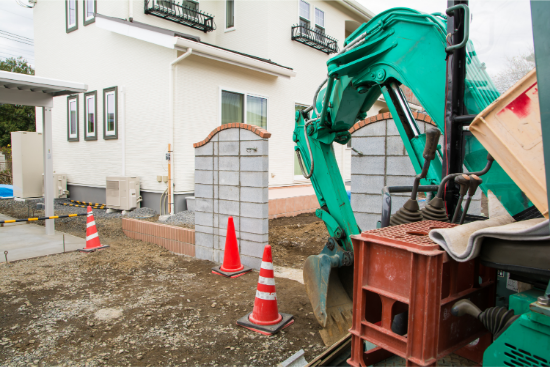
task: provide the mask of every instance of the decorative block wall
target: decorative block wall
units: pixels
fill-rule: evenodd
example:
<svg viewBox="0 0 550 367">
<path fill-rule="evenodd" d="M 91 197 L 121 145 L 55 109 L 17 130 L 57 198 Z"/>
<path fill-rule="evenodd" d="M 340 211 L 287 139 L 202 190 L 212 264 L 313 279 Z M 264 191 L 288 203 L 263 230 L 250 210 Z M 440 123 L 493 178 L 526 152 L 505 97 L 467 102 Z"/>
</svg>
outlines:
<svg viewBox="0 0 550 367">
<path fill-rule="evenodd" d="M 351 171 L 351 204 L 358 224 L 363 231 L 374 229 L 381 216 L 382 200 L 381 192 L 384 186 L 410 186 L 414 183 L 415 171 L 390 113 L 384 113 L 366 119 L 355 124 L 350 130 L 352 137 L 352 148 L 362 153 L 362 155 L 352 150 Z M 392 194 L 392 214 L 396 212 L 409 198 L 411 194 Z M 424 114 L 413 113 L 421 133 L 424 133 L 426 126 L 434 124 L 430 117 Z M 481 190 L 478 190 L 470 206 L 469 213 L 479 215 L 481 211 Z M 439 143 L 442 144 L 442 137 Z"/>
<path fill-rule="evenodd" d="M 221 263 L 223 260 L 228 217 L 233 216 L 242 263 L 252 268 L 259 269 L 264 247 L 268 242 L 268 138 L 272 135 L 265 130 L 255 126 L 237 123 L 231 123 L 219 127 L 210 133 L 206 139 L 194 145 L 195 149 L 195 205 L 196 257 Z"/>
<path fill-rule="evenodd" d="M 151 222 L 128 218 L 122 218 L 122 228 L 125 235 L 131 238 L 156 244 L 163 247 L 175 253 L 191 256 L 195 256 L 195 230 L 163 224 L 156 222 Z"/>
</svg>

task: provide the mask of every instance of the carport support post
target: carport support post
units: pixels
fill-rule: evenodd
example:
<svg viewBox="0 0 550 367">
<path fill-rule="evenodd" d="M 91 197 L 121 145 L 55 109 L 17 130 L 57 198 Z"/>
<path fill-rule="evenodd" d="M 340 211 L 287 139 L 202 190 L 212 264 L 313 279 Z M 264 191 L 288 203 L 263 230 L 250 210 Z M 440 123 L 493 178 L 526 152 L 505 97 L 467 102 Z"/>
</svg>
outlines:
<svg viewBox="0 0 550 367">
<path fill-rule="evenodd" d="M 52 142 L 52 112 L 51 107 L 43 107 L 43 141 L 44 173 L 44 193 L 45 217 L 54 216 L 54 192 L 53 171 Z M 51 235 L 55 234 L 55 224 L 54 219 L 45 220 L 46 235 Z"/>
</svg>

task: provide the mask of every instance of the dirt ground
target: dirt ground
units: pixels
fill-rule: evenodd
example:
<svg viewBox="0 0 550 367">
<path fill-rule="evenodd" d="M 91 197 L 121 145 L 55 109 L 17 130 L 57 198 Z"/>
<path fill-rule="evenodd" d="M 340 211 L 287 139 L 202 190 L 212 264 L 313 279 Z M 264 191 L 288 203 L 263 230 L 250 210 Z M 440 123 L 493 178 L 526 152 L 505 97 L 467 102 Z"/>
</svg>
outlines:
<svg viewBox="0 0 550 367">
<path fill-rule="evenodd" d="M 122 232 L 120 219 L 95 218 L 102 243 L 111 245 L 109 249 L 90 254 L 68 253 L 0 265 L 0 356 L 0 365 L 76 365 L 207 365 L 275 365 L 303 348 L 305 352 L 305 359 L 310 360 L 324 349 L 304 286 L 292 280 L 277 277 L 278 311 L 294 314 L 295 323 L 274 337 L 264 336 L 235 325 L 236 320 L 252 311 L 258 278 L 257 271 L 232 280 L 210 274 L 213 263 L 173 254 L 158 246 L 127 238 Z M 56 221 L 57 230 L 84 237 L 85 217 Z M 279 249 L 276 244 L 275 259 L 286 258 L 289 265 L 302 263 L 293 259 L 294 254 L 304 254 L 314 250 L 306 245 Z M 305 237 L 298 240 L 294 230 L 280 232 L 297 243 L 307 243 Z M 305 228 L 318 228 L 314 220 Z M 3 214 L 17 214 L 4 208 Z"/>
</svg>

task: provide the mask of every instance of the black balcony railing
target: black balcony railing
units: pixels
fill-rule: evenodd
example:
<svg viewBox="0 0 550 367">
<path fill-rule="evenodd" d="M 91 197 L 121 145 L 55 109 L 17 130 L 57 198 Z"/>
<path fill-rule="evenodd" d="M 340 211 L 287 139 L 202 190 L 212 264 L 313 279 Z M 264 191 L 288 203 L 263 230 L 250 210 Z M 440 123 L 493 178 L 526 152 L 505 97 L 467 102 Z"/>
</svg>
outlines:
<svg viewBox="0 0 550 367">
<path fill-rule="evenodd" d="M 216 29 L 214 21 L 214 16 L 200 11 L 195 7 L 178 3 L 174 0 L 144 0 L 145 4 L 145 13 L 150 14 L 187 26 L 206 32 L 212 31 Z M 190 2 L 186 1 L 183 3 L 187 4 Z"/>
<path fill-rule="evenodd" d="M 292 28 L 292 40 L 299 42 L 328 54 L 334 53 L 338 52 L 337 40 L 321 32 L 302 25 L 293 25 Z"/>
</svg>

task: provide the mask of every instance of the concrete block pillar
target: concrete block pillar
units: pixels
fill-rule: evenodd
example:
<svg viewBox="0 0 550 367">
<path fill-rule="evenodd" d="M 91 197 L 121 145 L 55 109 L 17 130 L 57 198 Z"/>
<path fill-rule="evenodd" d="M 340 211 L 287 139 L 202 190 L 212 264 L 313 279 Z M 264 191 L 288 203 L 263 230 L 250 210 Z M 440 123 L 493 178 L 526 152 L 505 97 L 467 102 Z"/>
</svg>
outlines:
<svg viewBox="0 0 550 367">
<path fill-rule="evenodd" d="M 272 135 L 265 130 L 250 125 L 233 123 L 218 127 L 204 140 L 195 144 L 195 209 L 196 257 L 219 263 L 223 262 L 228 217 L 233 216 L 242 263 L 259 270 L 264 247 L 268 242 L 268 147 L 268 138 Z"/>
</svg>

